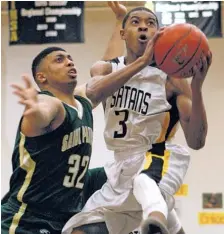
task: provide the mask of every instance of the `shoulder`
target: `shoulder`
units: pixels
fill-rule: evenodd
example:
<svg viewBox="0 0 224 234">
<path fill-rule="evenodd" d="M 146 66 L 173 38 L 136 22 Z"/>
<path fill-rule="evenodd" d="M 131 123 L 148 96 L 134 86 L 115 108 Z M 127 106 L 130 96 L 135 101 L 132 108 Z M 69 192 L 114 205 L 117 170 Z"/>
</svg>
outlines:
<svg viewBox="0 0 224 234">
<path fill-rule="evenodd" d="M 40 93 L 37 95 L 38 101 L 38 102 L 44 104 L 45 106 L 45 104 L 49 106 L 49 109 L 62 108 L 64 109 L 63 103 L 60 101 L 62 100 L 60 100 L 52 95 L 53 96 L 44 93 Z"/>
<path fill-rule="evenodd" d="M 61 100 L 60 100 L 57 98 L 51 93 L 47 91 L 41 91 L 40 93 L 39 91 L 37 96 L 39 101 L 49 101 L 53 102 L 62 103 Z"/>
<path fill-rule="evenodd" d="M 79 93 L 77 92 L 74 96 L 76 100 L 78 100 L 86 110 L 86 107 L 89 111 L 90 112 L 92 113 L 92 106 L 93 106 L 91 101 L 86 97 L 85 93 L 84 89 L 85 90 L 84 88 L 80 89 L 83 90 Z"/>
<path fill-rule="evenodd" d="M 91 111 L 93 106 L 93 105 L 90 99 L 87 98 L 86 93 L 86 86 L 87 84 L 85 83 L 81 85 L 79 85 L 79 86 L 75 88 L 75 90 L 74 94 L 76 99 L 78 99 L 78 101 L 80 101 L 86 104 L 87 103 L 88 103 L 87 105 L 91 107 Z"/>
<path fill-rule="evenodd" d="M 191 90 L 188 79 L 181 79 L 172 77 L 168 77 L 167 79 L 166 86 L 166 90 L 168 94 L 169 97 L 167 98 L 174 96 L 178 96 L 183 95 L 189 97 L 187 98 L 191 98 Z"/>
<path fill-rule="evenodd" d="M 112 65 L 113 63 L 117 64 L 119 63 L 119 59 L 118 58 L 114 58 L 114 59 L 106 61 L 98 61 L 95 63 L 93 65 L 90 70 L 91 76 L 91 77 L 99 75 L 106 75 L 111 73 L 112 71 Z"/>
</svg>

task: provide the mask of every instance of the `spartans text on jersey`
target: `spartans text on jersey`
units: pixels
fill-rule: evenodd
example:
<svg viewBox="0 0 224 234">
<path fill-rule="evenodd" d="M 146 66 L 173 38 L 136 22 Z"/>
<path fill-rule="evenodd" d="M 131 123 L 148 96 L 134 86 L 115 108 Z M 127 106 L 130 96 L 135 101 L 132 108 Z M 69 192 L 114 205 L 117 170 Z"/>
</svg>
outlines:
<svg viewBox="0 0 224 234">
<path fill-rule="evenodd" d="M 112 102 L 110 106 L 112 108 L 114 107 L 127 108 L 135 111 L 138 112 L 143 115 L 146 115 L 149 107 L 149 99 L 151 98 L 151 94 L 140 89 L 136 89 L 135 87 L 127 86 L 122 86 L 112 97 Z"/>
</svg>

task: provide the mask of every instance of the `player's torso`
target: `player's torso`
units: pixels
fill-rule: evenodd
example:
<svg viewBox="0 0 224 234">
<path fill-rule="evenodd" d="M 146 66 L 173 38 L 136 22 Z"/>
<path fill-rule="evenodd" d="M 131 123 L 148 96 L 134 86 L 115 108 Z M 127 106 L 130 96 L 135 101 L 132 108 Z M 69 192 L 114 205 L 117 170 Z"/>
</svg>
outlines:
<svg viewBox="0 0 224 234">
<path fill-rule="evenodd" d="M 64 103 L 66 113 L 66 117 L 62 125 L 54 131 L 42 136 L 34 137 L 26 137 L 18 131 L 13 156 L 13 174 L 10 183 L 10 191 L 13 199 L 28 204 L 28 206 L 56 210 L 63 212 L 72 212 L 79 211 L 82 206 L 82 200 L 80 194 L 82 190 L 86 173 L 89 163 L 92 147 L 92 136 L 93 122 L 90 102 L 80 97 L 76 97 L 79 104 L 79 110 Z"/>
<path fill-rule="evenodd" d="M 134 76 L 122 87 L 110 97 L 106 99 L 105 112 L 105 119 L 106 125 L 104 134 L 106 143 L 108 148 L 117 151 L 130 149 L 134 149 L 137 151 L 147 151 L 151 144 L 155 143 L 160 136 L 163 128 L 163 124 L 166 117 L 166 113 L 170 108 L 170 106 L 166 99 L 166 93 L 165 89 L 166 79 L 166 74 L 154 67 L 148 66 Z M 113 71 L 121 69 L 125 66 L 123 60 L 122 56 L 119 63 L 112 63 Z"/>
</svg>

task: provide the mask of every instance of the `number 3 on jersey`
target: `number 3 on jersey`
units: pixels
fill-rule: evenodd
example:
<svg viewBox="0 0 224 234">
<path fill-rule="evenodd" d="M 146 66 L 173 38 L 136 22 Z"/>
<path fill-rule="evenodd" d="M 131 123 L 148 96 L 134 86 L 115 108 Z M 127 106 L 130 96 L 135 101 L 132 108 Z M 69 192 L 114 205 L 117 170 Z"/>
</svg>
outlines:
<svg viewBox="0 0 224 234">
<path fill-rule="evenodd" d="M 125 136 L 127 132 L 127 128 L 126 121 L 128 120 L 129 112 L 128 110 L 123 110 L 119 111 L 115 111 L 115 115 L 117 116 L 121 116 L 122 118 L 121 122 L 120 120 L 119 122 L 119 126 L 123 127 L 122 128 L 122 130 L 120 131 L 115 131 L 114 134 L 114 138 L 121 138 L 125 137 Z"/>
<path fill-rule="evenodd" d="M 81 189 L 82 189 L 84 185 L 81 181 L 80 183 L 81 180 L 84 176 L 87 170 L 89 162 L 89 156 L 82 156 L 74 154 L 69 157 L 68 163 L 70 166 L 68 170 L 68 173 L 71 175 L 66 175 L 64 178 L 63 184 L 64 186 L 69 188 L 71 187 L 75 187 Z M 83 170 L 81 174 L 80 174 L 78 178 L 77 177 L 78 173 L 81 170 Z M 75 185 L 76 177 L 77 179 L 77 181 Z"/>
</svg>

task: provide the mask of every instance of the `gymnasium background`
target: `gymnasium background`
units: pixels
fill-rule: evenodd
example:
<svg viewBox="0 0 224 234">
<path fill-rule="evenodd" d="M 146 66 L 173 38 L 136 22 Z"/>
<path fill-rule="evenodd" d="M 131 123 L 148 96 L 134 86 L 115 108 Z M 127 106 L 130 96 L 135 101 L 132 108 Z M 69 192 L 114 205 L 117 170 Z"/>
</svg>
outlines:
<svg viewBox="0 0 224 234">
<path fill-rule="evenodd" d="M 213 63 L 210 69 L 203 88 L 204 99 L 207 113 L 209 127 L 206 145 L 202 150 L 196 151 L 190 150 L 192 154 L 190 167 L 185 182 L 186 186 L 182 188 L 181 196 L 177 196 L 176 208 L 181 218 L 184 227 L 187 233 L 198 234 L 224 234 L 224 208 L 203 209 L 203 193 L 220 193 L 224 194 L 224 152 L 223 154 L 224 128 L 223 124 L 224 118 L 224 38 L 209 39 L 210 46 L 213 53 Z M 8 191 L 10 174 L 12 170 L 11 165 L 11 157 L 17 126 L 23 110 L 23 107 L 18 104 L 16 97 L 12 95 L 12 89 L 8 86 L 13 82 L 21 82 L 21 74 L 26 73 L 32 74 L 30 69 L 32 60 L 40 51 L 48 45 L 31 45 L 9 46 L 8 30 L 9 26 L 6 8 L 6 3 L 2 2 L 1 23 L 1 64 L 2 68 L 1 85 L 1 116 L 2 120 L 1 125 L 2 129 L 1 136 L 1 197 Z M 78 81 L 80 85 L 85 82 L 90 78 L 89 71 L 90 66 L 102 56 L 110 36 L 115 23 L 114 17 L 112 13 L 105 3 L 89 3 L 85 6 L 85 21 L 84 26 L 85 40 L 85 44 L 57 44 L 64 48 L 70 52 L 78 69 Z M 105 162 L 112 159 L 112 153 L 107 150 L 105 146 L 103 137 L 104 119 L 101 106 L 94 110 L 94 135 L 93 152 L 90 167 L 103 166 Z M 186 145 L 182 130 L 179 130 L 176 136 L 175 142 Z M 224 22 L 224 7 L 222 7 L 222 18 Z M 138 5 L 138 3 L 134 3 L 131 5 Z"/>
</svg>

